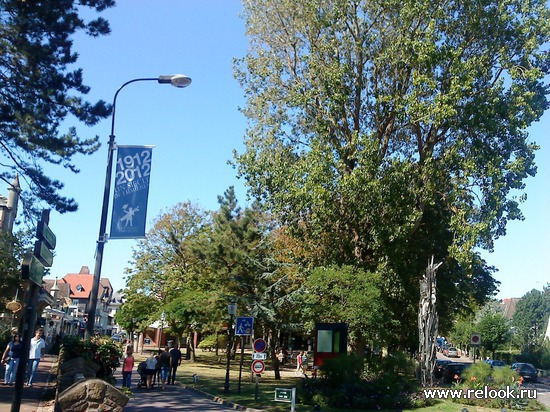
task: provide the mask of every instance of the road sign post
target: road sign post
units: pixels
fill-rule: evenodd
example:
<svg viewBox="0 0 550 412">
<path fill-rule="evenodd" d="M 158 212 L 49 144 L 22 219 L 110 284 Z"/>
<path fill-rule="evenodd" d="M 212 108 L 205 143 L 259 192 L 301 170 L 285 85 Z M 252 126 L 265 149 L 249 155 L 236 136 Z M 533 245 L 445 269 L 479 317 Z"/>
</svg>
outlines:
<svg viewBox="0 0 550 412">
<path fill-rule="evenodd" d="M 287 402 L 291 403 L 291 411 L 294 412 L 295 410 L 296 389 L 294 386 L 292 389 L 284 388 L 275 388 L 275 398 L 274 400 L 278 402 Z"/>
<path fill-rule="evenodd" d="M 238 394 L 241 394 L 241 389 L 242 371 L 244 360 L 244 342 L 242 336 L 252 336 L 253 331 L 254 319 L 253 317 L 236 317 L 235 335 L 240 336 L 241 344 L 241 358 L 239 371 L 238 390 Z"/>
<path fill-rule="evenodd" d="M 27 367 L 31 336 L 34 336 L 34 330 L 36 323 L 38 300 L 44 272 L 44 267 L 50 267 L 53 262 L 53 250 L 56 245 L 56 237 L 48 226 L 50 209 L 43 210 L 41 218 L 38 224 L 36 234 L 37 240 L 33 252 L 28 252 L 23 259 L 21 267 L 21 278 L 30 286 L 27 295 L 27 303 L 26 308 L 22 314 L 22 319 L 20 325 L 20 332 L 22 346 L 21 351 L 21 356 L 17 371 L 10 412 L 19 412 L 22 398 L 22 391 Z"/>
</svg>

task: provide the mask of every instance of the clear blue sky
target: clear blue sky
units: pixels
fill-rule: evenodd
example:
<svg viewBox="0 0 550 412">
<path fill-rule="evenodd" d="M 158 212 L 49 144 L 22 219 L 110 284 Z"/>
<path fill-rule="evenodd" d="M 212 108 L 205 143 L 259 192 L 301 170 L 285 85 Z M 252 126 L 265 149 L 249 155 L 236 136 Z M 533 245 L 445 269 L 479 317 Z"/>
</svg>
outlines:
<svg viewBox="0 0 550 412">
<path fill-rule="evenodd" d="M 217 198 L 231 185 L 235 186 L 239 200 L 246 205 L 244 186 L 227 162 L 231 158 L 233 149 L 241 150 L 246 123 L 238 108 L 244 105 L 243 93 L 232 75 L 232 58 L 245 56 L 248 42 L 244 35 L 244 23 L 239 16 L 241 6 L 239 0 L 118 0 L 118 6 L 101 14 L 110 21 L 112 32 L 109 36 L 94 39 L 79 35 L 75 41 L 75 49 L 80 56 L 77 66 L 83 68 L 85 83 L 91 87 L 90 100 L 102 99 L 111 102 L 117 89 L 128 80 L 182 72 L 194 80 L 189 88 L 179 89 L 153 82 L 142 82 L 129 85 L 118 95 L 115 131 L 117 144 L 154 145 L 147 227 L 163 211 L 179 202 L 189 200 L 209 209 L 217 209 Z M 543 146 L 537 157 L 539 172 L 536 178 L 527 180 L 528 201 L 523 205 L 526 221 L 510 223 L 507 237 L 497 240 L 494 254 L 483 254 L 489 263 L 499 268 L 496 278 L 502 282 L 498 298 L 519 297 L 534 288 L 541 289 L 550 279 L 547 260 L 550 243 L 548 211 L 550 196 L 548 188 L 550 157 L 546 139 L 550 128 L 550 116 L 548 112 L 542 121 L 531 128 L 532 139 Z M 62 215 L 53 212 L 49 224 L 59 239 L 50 277 L 78 272 L 82 266 L 88 266 L 93 272 L 104 183 L 110 118 L 91 128 L 78 125 L 81 136 L 100 135 L 103 146 L 98 153 L 74 160 L 82 171 L 77 176 L 56 168 L 51 175 L 67 183 L 63 193 L 76 198 L 80 206 L 79 212 Z M 105 247 L 102 276 L 109 278 L 116 290 L 124 287 L 123 273 L 130 259 L 135 240 L 110 240 Z"/>
</svg>

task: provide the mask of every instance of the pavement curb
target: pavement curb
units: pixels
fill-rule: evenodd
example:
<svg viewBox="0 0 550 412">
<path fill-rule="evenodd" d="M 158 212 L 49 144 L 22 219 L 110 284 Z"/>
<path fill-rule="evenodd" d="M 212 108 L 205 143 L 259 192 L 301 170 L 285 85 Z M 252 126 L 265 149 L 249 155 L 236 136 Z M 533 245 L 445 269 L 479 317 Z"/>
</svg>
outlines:
<svg viewBox="0 0 550 412">
<path fill-rule="evenodd" d="M 230 407 L 235 410 L 247 412 L 265 412 L 261 409 L 255 409 L 246 407 L 226 400 L 218 396 L 215 396 L 208 393 L 200 390 L 192 386 L 186 385 L 180 385 L 182 388 L 190 391 L 202 396 L 210 399 L 217 403 Z"/>
</svg>

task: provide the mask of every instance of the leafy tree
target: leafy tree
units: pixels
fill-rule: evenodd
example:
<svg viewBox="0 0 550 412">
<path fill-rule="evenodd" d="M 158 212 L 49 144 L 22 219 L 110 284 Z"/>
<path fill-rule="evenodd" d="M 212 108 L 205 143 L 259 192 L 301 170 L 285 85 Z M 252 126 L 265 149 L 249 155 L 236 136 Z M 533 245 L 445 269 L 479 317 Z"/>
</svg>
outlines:
<svg viewBox="0 0 550 412">
<path fill-rule="evenodd" d="M 513 317 L 513 324 L 515 328 L 514 334 L 520 340 L 521 344 L 525 349 L 530 350 L 537 346 L 542 345 L 548 321 L 550 317 L 550 285 L 547 285 L 543 291 L 533 289 L 522 297 L 516 304 L 516 310 Z"/>
<path fill-rule="evenodd" d="M 151 322 L 151 318 L 154 313 L 157 306 L 157 300 L 153 297 L 149 295 L 134 293 L 127 294 L 127 299 L 121 306 L 115 315 L 115 321 L 125 330 L 129 332 L 130 338 L 133 337 L 133 333 L 136 332 L 140 333 L 148 327 Z"/>
<path fill-rule="evenodd" d="M 357 349 L 358 353 L 364 353 L 366 345 L 375 346 L 381 341 L 385 341 L 385 315 L 381 300 L 380 280 L 376 274 L 367 273 L 360 269 L 345 266 L 341 267 L 314 268 L 305 283 L 301 301 L 304 320 L 310 322 L 310 330 L 318 322 L 343 322 L 349 325 L 351 345 Z"/>
<path fill-rule="evenodd" d="M 383 301 L 395 321 L 406 325 L 398 343 L 402 346 L 414 343 L 419 277 L 431 255 L 444 264 L 438 273 L 438 295 L 440 318 L 450 318 L 485 299 L 497 289 L 491 270 L 477 253 L 477 248 L 492 249 L 494 239 L 505 234 L 507 221 L 522 218 L 516 193 L 524 188 L 524 179 L 535 174 L 534 153 L 538 146 L 530 143 L 525 129 L 539 118 L 548 106 L 544 76 L 549 72 L 548 55 L 540 47 L 549 39 L 550 21 L 546 1 L 538 0 L 526 4 L 520 0 L 452 3 L 410 0 L 377 2 L 362 0 L 290 1 L 244 0 L 244 11 L 250 43 L 250 53 L 236 64 L 236 76 L 246 91 L 247 103 L 243 110 L 249 121 L 244 153 L 235 155 L 240 170 L 253 194 L 309 249 L 319 265 L 356 265 L 381 276 Z"/>
<path fill-rule="evenodd" d="M 463 348 L 465 348 L 469 346 L 472 333 L 477 333 L 478 331 L 476 330 L 472 317 L 458 319 L 450 333 L 450 339 L 453 345 Z"/>
<path fill-rule="evenodd" d="M 82 140 L 73 126 L 63 133 L 60 129 L 64 120 L 73 117 L 87 125 L 93 125 L 109 114 L 109 109 L 105 102 L 89 103 L 81 97 L 90 91 L 83 81 L 82 69 L 73 69 L 79 55 L 74 52 L 72 36 L 78 31 L 84 30 L 88 35 L 95 36 L 108 34 L 110 30 L 107 21 L 100 17 L 87 22 L 79 16 L 82 7 L 88 7 L 98 12 L 114 5 L 114 0 L 21 1 L 17 0 L 0 0 L 0 67 L 2 74 L 0 98 L 0 179 L 8 183 L 19 173 L 29 188 L 21 193 L 26 216 L 38 207 L 34 200 L 44 201 L 60 213 L 77 210 L 75 199 L 64 197 L 58 192 L 63 188 L 63 183 L 47 176 L 41 165 L 45 163 L 61 165 L 75 173 L 79 171 L 71 160 L 75 154 L 91 154 L 99 148 L 98 137 Z"/>
<path fill-rule="evenodd" d="M 492 352 L 492 358 L 496 357 L 494 352 L 504 344 L 510 340 L 510 322 L 503 315 L 496 313 L 487 313 L 479 322 L 477 325 L 477 329 L 481 336 L 481 345 L 488 351 Z"/>
</svg>

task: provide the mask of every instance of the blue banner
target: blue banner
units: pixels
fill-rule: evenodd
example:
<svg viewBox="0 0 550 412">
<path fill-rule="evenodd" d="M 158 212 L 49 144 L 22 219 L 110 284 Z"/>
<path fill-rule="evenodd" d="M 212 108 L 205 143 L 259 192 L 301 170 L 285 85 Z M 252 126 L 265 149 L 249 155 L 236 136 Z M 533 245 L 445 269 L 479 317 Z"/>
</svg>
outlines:
<svg viewBox="0 0 550 412">
<path fill-rule="evenodd" d="M 146 217 L 151 167 L 152 146 L 118 146 L 112 212 L 110 238 L 114 239 L 145 238 Z"/>
</svg>

